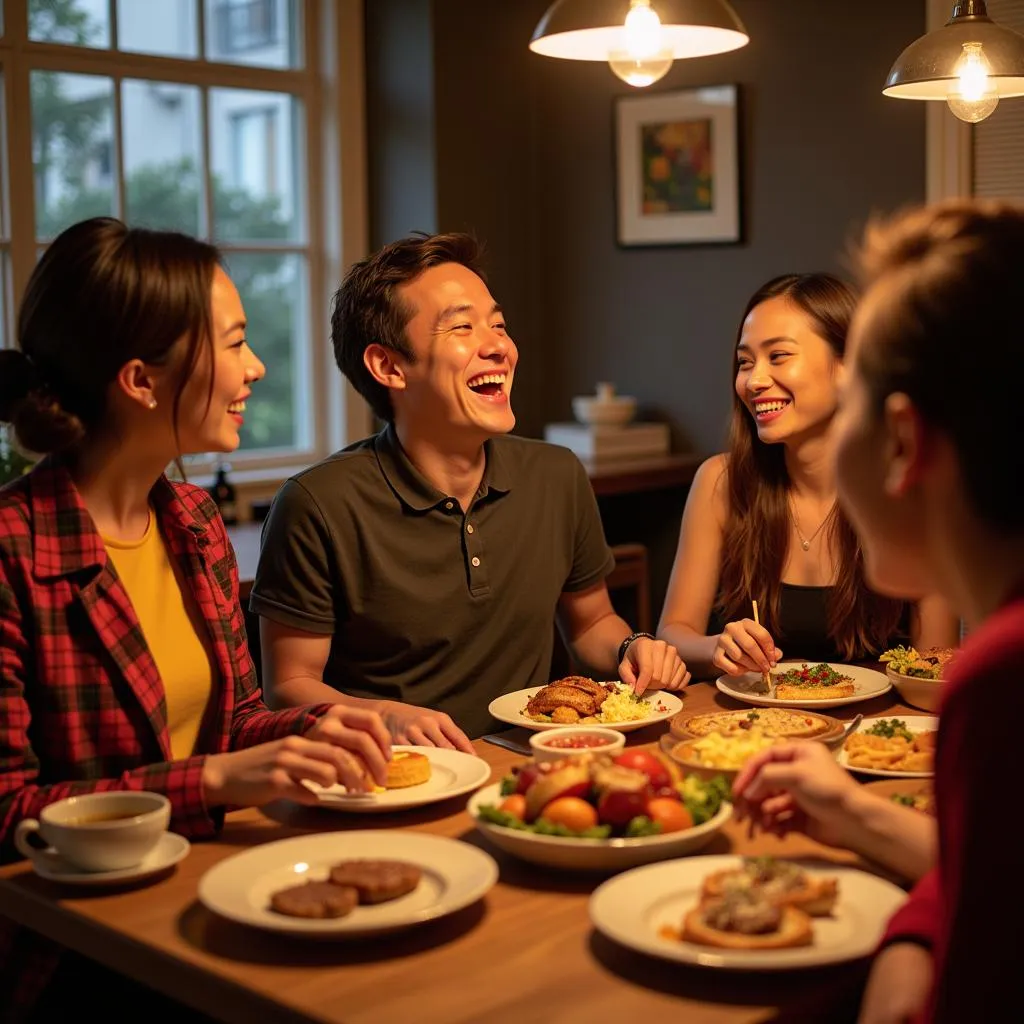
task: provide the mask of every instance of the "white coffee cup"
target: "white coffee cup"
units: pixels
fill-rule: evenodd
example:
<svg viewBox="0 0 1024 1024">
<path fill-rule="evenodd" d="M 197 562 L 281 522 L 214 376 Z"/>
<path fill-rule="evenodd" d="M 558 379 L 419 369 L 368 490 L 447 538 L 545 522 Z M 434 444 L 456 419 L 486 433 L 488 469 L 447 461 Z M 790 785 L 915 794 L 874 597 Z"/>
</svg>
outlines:
<svg viewBox="0 0 1024 1024">
<path fill-rule="evenodd" d="M 52 861 L 55 855 L 85 871 L 101 872 L 131 868 L 140 864 L 166 831 L 170 820 L 170 801 L 161 794 L 145 791 L 119 791 L 73 796 L 44 806 L 38 819 L 23 819 L 15 830 L 15 845 L 21 854 L 36 862 Z M 29 841 L 30 834 L 37 831 L 50 848 L 40 849 Z"/>
</svg>

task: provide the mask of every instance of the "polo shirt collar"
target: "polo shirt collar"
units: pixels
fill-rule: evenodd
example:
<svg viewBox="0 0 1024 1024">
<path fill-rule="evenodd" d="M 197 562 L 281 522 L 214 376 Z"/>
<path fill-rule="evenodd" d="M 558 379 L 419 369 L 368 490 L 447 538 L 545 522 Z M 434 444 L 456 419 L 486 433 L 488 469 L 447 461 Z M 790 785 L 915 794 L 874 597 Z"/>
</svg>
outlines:
<svg viewBox="0 0 1024 1024">
<path fill-rule="evenodd" d="M 374 447 L 381 470 L 391 488 L 403 503 L 413 510 L 423 512 L 442 504 L 450 497 L 436 489 L 415 467 L 400 444 L 393 423 L 389 423 L 375 438 Z M 506 460 L 493 438 L 485 442 L 486 466 L 480 490 L 482 496 L 491 491 L 503 494 L 511 490 L 511 477 Z"/>
</svg>

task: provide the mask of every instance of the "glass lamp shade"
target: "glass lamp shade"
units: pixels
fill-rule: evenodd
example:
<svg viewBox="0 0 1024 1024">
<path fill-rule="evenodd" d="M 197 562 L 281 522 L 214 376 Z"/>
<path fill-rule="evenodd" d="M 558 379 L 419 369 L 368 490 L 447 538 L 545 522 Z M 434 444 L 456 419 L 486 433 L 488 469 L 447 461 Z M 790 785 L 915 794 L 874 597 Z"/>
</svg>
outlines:
<svg viewBox="0 0 1024 1024">
<path fill-rule="evenodd" d="M 946 25 L 919 38 L 902 52 L 890 70 L 883 93 L 890 97 L 923 100 L 949 100 L 951 92 L 955 95 L 961 79 L 961 69 L 966 47 L 970 50 L 976 43 L 985 63 L 988 77 L 987 92 L 993 91 L 996 99 L 1024 95 L 1024 35 L 996 24 L 988 17 L 984 2 L 972 0 L 955 4 L 952 17 Z"/>
<path fill-rule="evenodd" d="M 624 27 L 630 8 L 630 0 L 556 0 L 538 23 L 529 46 L 532 51 L 547 56 L 573 60 L 608 61 L 611 55 L 625 50 Z M 740 48 L 750 42 L 745 28 L 727 0 L 650 0 L 650 5 L 660 18 L 664 53 L 675 59 L 691 58 L 727 52 Z"/>
</svg>

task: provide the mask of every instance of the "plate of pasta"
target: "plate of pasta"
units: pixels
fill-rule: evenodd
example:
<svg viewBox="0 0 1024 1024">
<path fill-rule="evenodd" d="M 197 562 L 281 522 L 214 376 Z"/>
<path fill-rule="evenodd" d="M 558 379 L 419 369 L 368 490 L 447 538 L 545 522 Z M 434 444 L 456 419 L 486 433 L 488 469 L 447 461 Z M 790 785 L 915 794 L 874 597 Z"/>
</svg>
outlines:
<svg viewBox="0 0 1024 1024">
<path fill-rule="evenodd" d="M 858 731 L 849 736 L 837 756 L 838 762 L 848 769 L 860 774 L 893 778 L 928 778 L 934 775 L 934 758 L 939 719 L 933 716 L 903 715 L 897 717 L 864 719 Z"/>
</svg>

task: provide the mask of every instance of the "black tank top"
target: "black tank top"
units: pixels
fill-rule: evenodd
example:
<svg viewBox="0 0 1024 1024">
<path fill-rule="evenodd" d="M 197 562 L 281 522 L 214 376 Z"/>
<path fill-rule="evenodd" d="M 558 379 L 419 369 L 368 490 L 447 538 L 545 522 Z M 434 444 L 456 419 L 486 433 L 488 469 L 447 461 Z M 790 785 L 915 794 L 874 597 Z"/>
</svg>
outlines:
<svg viewBox="0 0 1024 1024">
<path fill-rule="evenodd" d="M 782 583 L 780 592 L 779 625 L 774 639 L 786 659 L 840 663 L 845 661 L 828 631 L 828 604 L 831 587 L 798 585 Z M 909 606 L 905 606 L 903 614 L 892 643 L 906 642 L 909 630 Z M 725 625 L 716 610 L 709 625 L 709 634 L 720 633 Z M 860 652 L 853 660 L 862 660 L 872 655 Z"/>
</svg>

